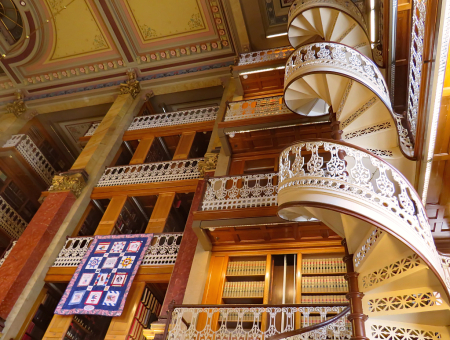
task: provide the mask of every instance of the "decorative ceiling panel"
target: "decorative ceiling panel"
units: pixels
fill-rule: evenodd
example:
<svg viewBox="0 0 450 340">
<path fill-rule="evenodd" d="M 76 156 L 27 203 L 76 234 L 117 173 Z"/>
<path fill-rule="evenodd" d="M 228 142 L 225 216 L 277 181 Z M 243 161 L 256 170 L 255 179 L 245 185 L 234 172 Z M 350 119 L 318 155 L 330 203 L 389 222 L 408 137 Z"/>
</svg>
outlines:
<svg viewBox="0 0 450 340">
<path fill-rule="evenodd" d="M 150 0 L 145 1 L 139 0 L 126 0 L 125 2 L 133 20 L 139 31 L 141 39 L 145 42 L 150 42 L 189 35 L 195 33 L 208 32 L 208 26 L 202 4 L 200 0 L 174 0 L 170 1 Z"/>
<path fill-rule="evenodd" d="M 50 57 L 50 61 L 66 58 L 71 58 L 111 49 L 105 36 L 90 6 L 86 0 L 79 0 L 72 2 L 66 10 L 62 11 L 69 1 L 57 0 L 45 0 L 51 13 L 55 17 L 53 21 L 55 32 L 53 51 Z"/>
</svg>

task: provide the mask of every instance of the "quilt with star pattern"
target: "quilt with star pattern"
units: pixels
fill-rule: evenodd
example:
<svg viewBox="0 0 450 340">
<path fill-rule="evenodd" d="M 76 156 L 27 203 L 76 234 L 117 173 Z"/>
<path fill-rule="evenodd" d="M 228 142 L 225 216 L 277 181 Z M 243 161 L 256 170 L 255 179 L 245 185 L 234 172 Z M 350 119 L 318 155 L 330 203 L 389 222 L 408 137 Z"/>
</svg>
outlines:
<svg viewBox="0 0 450 340">
<path fill-rule="evenodd" d="M 65 291 L 54 313 L 64 315 L 77 314 L 88 314 L 110 316 L 121 316 L 127 296 L 136 273 L 152 239 L 153 234 L 136 234 L 134 235 L 112 235 L 96 236 L 82 260 Z"/>
</svg>

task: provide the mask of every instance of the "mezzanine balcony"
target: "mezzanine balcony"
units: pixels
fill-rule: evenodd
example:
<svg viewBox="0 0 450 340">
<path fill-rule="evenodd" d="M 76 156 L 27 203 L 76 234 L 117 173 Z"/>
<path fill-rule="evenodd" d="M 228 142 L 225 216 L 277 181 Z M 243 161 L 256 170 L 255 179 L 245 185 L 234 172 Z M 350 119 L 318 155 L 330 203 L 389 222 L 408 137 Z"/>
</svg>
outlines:
<svg viewBox="0 0 450 340">
<path fill-rule="evenodd" d="M 156 195 L 161 187 L 161 182 L 166 182 L 164 187 L 170 187 L 177 192 L 194 192 L 197 185 L 198 180 L 201 176 L 199 170 L 199 162 L 204 161 L 204 158 L 194 158 L 196 159 L 177 160 L 140 164 L 116 166 L 106 168 L 91 196 L 94 199 L 108 197 L 108 193 L 115 192 L 133 192 L 137 190 L 146 190 L 147 194 L 153 194 L 152 190 L 154 188 Z"/>
<path fill-rule="evenodd" d="M 28 135 L 22 134 L 14 135 L 4 144 L 0 150 L 0 155 L 8 165 L 20 172 L 16 175 L 21 175 L 26 185 L 35 186 L 41 191 L 47 188 L 51 183 L 53 177 L 56 173 L 56 171 L 38 147 Z"/>
<path fill-rule="evenodd" d="M 171 340 L 188 338 L 194 340 L 206 338 L 211 339 L 215 338 L 226 339 L 240 338 L 245 339 L 263 339 L 272 340 L 283 339 L 299 335 L 305 339 L 349 339 L 352 334 L 352 327 L 346 316 L 351 312 L 347 304 L 299 304 L 297 305 L 236 305 L 232 306 L 216 305 L 181 305 L 169 306 L 169 316 L 163 339 Z M 152 330 L 144 331 L 144 336 L 151 336 Z"/>
<path fill-rule="evenodd" d="M 16 240 L 20 237 L 27 226 L 27 222 L 0 196 L 0 228 L 1 232 L 6 234 L 9 237 L 14 240 Z"/>
<path fill-rule="evenodd" d="M 124 135 L 124 140 L 134 140 L 139 139 L 149 133 L 156 136 L 164 136 L 174 134 L 178 134 L 186 130 L 198 131 L 199 132 L 212 130 L 219 108 L 218 106 L 209 106 L 209 107 L 171 112 L 141 116 L 135 117 Z M 100 123 L 94 123 L 79 141 L 87 141 L 96 131 Z"/>
<path fill-rule="evenodd" d="M 182 233 L 163 233 L 161 234 L 154 234 L 153 238 L 141 263 L 138 274 L 147 274 L 151 273 L 151 268 L 166 268 L 170 273 L 175 263 L 183 235 Z M 68 238 L 56 259 L 53 265 L 49 270 L 47 274 L 47 280 L 51 279 L 64 280 L 70 279 L 86 253 L 94 237 L 92 236 L 85 236 L 81 237 L 72 237 Z"/>
</svg>

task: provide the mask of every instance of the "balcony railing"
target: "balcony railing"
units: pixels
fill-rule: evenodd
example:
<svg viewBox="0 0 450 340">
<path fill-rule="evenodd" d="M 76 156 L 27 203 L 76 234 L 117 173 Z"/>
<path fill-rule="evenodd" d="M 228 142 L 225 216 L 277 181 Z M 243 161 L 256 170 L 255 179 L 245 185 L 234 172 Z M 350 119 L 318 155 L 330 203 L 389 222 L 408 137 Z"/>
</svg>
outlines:
<svg viewBox="0 0 450 340">
<path fill-rule="evenodd" d="M 178 253 L 182 238 L 183 233 L 166 233 L 162 234 L 155 234 L 140 265 L 174 265 Z M 89 248 L 90 244 L 94 237 L 88 236 L 84 237 L 74 237 L 68 238 L 55 261 L 52 267 L 74 267 L 78 266 Z"/>
<path fill-rule="evenodd" d="M 429 261 L 430 265 L 447 283 L 450 289 L 450 272 L 444 270 L 440 257 L 437 252 L 423 204 L 414 188 L 395 167 L 367 151 L 343 142 L 325 141 L 308 141 L 300 142 L 283 150 L 280 156 L 279 168 L 280 180 L 278 196 L 281 207 L 292 200 L 307 201 L 315 204 L 319 201 L 326 206 L 336 205 L 342 210 L 341 201 L 351 202 L 346 208 L 384 225 L 410 245 L 416 252 Z"/>
<path fill-rule="evenodd" d="M 135 118 L 127 130 L 128 131 L 140 130 L 145 129 L 163 127 L 181 125 L 189 124 L 208 121 L 215 121 L 220 106 L 211 106 L 209 107 L 179 111 L 157 114 L 141 116 Z M 93 123 L 85 135 L 85 137 L 93 135 L 100 123 Z"/>
<path fill-rule="evenodd" d="M 11 207 L 0 195 L 0 227 L 7 235 L 16 240 L 20 237 L 27 226 L 27 222 Z"/>
<path fill-rule="evenodd" d="M 282 47 L 258 51 L 240 54 L 238 65 L 239 66 L 255 64 L 268 61 L 277 60 L 282 60 L 287 59 L 294 50 L 291 46 Z"/>
<path fill-rule="evenodd" d="M 97 185 L 97 187 L 113 186 L 146 183 L 160 182 L 192 179 L 199 178 L 200 174 L 198 166 L 199 162 L 204 160 L 204 158 L 196 158 L 187 160 L 171 161 L 119 166 L 111 167 L 106 168 Z"/>
<path fill-rule="evenodd" d="M 243 176 L 221 177 L 212 178 L 208 179 L 206 192 L 203 199 L 202 208 L 203 211 L 210 210 L 235 209 L 239 208 L 264 207 L 277 205 L 278 174 L 274 173 L 260 174 Z"/>
<path fill-rule="evenodd" d="M 11 244 L 4 253 L 2 257 L 0 259 L 0 267 L 2 266 L 6 259 L 9 255 L 12 250 L 12 248 L 16 245 L 17 241 L 13 241 Z"/>
<path fill-rule="evenodd" d="M 229 104 L 225 116 L 224 121 L 232 121 L 253 118 L 258 118 L 293 113 L 285 105 L 283 100 L 283 96 L 277 96 L 273 97 L 250 100 L 231 102 Z"/>
<path fill-rule="evenodd" d="M 22 134 L 14 135 L 2 146 L 5 148 L 14 147 L 27 162 L 36 172 L 44 181 L 46 184 L 51 185 L 52 179 L 56 172 L 53 167 L 29 136 Z"/>
<path fill-rule="evenodd" d="M 346 316 L 349 314 L 349 308 L 345 305 L 238 305 L 234 307 L 225 307 L 221 305 L 181 305 L 174 308 L 170 318 L 167 334 L 167 340 L 192 339 L 192 340 L 211 339 L 231 340 L 238 339 L 283 339 L 282 335 L 286 332 L 286 339 L 297 339 L 297 337 L 287 333 L 310 326 L 318 326 L 319 328 L 298 335 L 298 339 L 323 339 L 346 340 L 352 336 L 352 327 Z M 322 327 L 318 324 L 335 317 L 329 324 Z"/>
</svg>

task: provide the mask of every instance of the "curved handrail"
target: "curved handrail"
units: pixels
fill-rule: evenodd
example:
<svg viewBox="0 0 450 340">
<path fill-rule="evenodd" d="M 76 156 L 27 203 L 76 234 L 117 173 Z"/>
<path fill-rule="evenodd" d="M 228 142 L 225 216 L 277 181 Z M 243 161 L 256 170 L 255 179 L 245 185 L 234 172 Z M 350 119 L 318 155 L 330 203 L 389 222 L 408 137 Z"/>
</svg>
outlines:
<svg viewBox="0 0 450 340">
<path fill-rule="evenodd" d="M 314 325 L 309 326 L 299 329 L 288 332 L 275 335 L 274 335 L 270 337 L 266 339 L 268 340 L 276 340 L 285 339 L 294 336 L 302 334 L 327 326 L 332 323 L 343 317 L 349 312 L 350 312 L 350 306 L 346 307 L 342 312 L 331 318 L 321 323 Z"/>
<path fill-rule="evenodd" d="M 345 142 L 323 139 L 312 139 L 298 142 L 282 151 L 280 157 L 279 176 L 280 180 L 278 193 L 279 211 L 295 203 L 289 199 L 283 202 L 289 191 L 282 192 L 292 187 L 300 187 L 311 190 L 318 188 L 340 194 L 335 201 L 327 203 L 321 202 L 322 207 L 351 214 L 359 218 L 364 218 L 398 238 L 416 252 L 430 267 L 446 287 L 450 291 L 450 271 L 446 271 L 442 263 L 442 259 L 437 252 L 423 204 L 415 189 L 403 175 L 394 167 L 379 157 L 366 150 Z M 358 210 L 336 205 L 338 199 L 349 200 L 358 205 Z M 312 155 L 307 163 L 301 153 L 306 150 Z M 386 219 L 382 222 L 378 220 L 380 211 Z M 323 156 L 325 152 L 329 160 L 325 161 Z M 305 205 L 317 204 L 313 200 Z M 360 209 L 365 209 L 364 215 Z"/>
<path fill-rule="evenodd" d="M 293 52 L 286 62 L 285 75 L 285 82 L 284 86 L 285 90 L 296 80 L 301 76 L 319 72 L 335 73 L 358 82 L 370 90 L 381 100 L 391 116 L 397 128 L 398 134 L 398 141 L 402 152 L 408 159 L 412 159 L 414 151 L 414 147 L 408 135 L 408 130 L 402 125 L 403 116 L 397 114 L 393 111 L 390 100 L 388 87 L 379 69 L 373 61 L 358 51 L 346 45 L 332 42 L 322 42 L 302 45 Z M 301 70 L 301 75 L 297 73 Z"/>
</svg>

